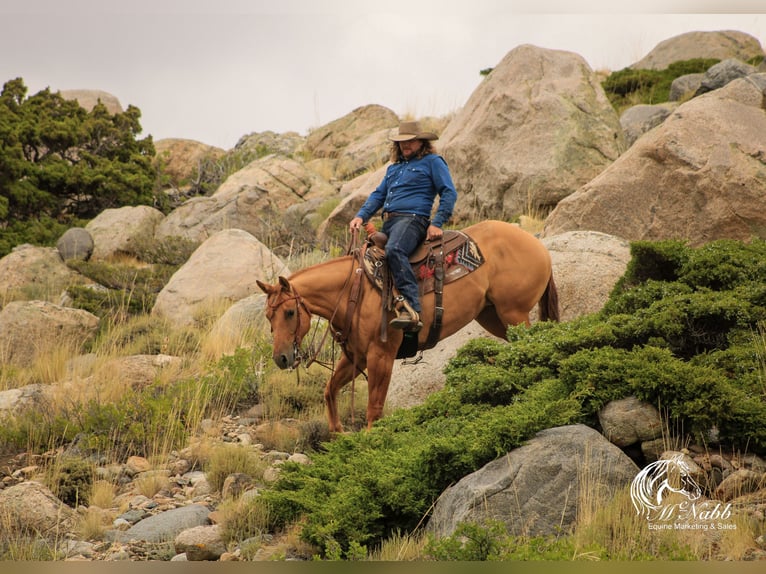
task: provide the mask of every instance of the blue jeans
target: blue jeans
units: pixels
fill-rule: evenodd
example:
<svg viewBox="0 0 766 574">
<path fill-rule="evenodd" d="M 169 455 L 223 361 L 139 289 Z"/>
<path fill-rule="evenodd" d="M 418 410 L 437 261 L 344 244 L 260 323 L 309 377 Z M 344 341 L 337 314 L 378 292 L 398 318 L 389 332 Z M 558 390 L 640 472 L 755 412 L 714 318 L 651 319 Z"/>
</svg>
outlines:
<svg viewBox="0 0 766 574">
<path fill-rule="evenodd" d="M 387 261 L 395 284 L 400 293 L 404 297 L 414 310 L 420 313 L 421 308 L 417 281 L 408 258 L 425 239 L 429 222 L 425 217 L 414 215 L 403 215 L 392 217 L 386 220 L 382 227 L 382 232 L 389 236 L 385 249 Z"/>
</svg>

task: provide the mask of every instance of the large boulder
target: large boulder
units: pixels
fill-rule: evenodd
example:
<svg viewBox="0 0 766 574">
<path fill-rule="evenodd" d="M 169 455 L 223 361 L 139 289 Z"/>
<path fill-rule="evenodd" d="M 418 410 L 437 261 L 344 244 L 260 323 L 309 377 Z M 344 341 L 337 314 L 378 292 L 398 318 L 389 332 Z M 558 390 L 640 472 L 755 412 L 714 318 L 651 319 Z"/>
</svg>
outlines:
<svg viewBox="0 0 766 574">
<path fill-rule="evenodd" d="M 235 151 L 242 152 L 250 152 L 261 155 L 276 154 L 286 156 L 291 156 L 303 150 L 306 138 L 295 132 L 276 133 L 272 131 L 266 131 L 264 132 L 254 132 L 241 137 L 235 146 Z"/>
<path fill-rule="evenodd" d="M 311 131 L 306 140 L 306 149 L 315 157 L 323 157 L 336 158 L 343 154 L 346 147 L 356 142 L 366 139 L 373 133 L 380 132 L 387 134 L 389 130 L 397 126 L 399 122 L 398 116 L 391 110 L 383 106 L 373 104 L 360 107 L 342 117 Z"/>
<path fill-rule="evenodd" d="M 0 259 L 0 300 L 27 299 L 31 297 L 39 299 L 58 299 L 62 293 L 68 286 L 85 282 L 85 278 L 68 267 L 64 262 L 57 248 L 32 246 L 27 243 L 14 248 L 11 253 Z"/>
<path fill-rule="evenodd" d="M 427 530 L 440 537 L 451 535 L 459 523 L 498 520 L 504 523 L 511 534 L 521 536 L 556 535 L 567 532 L 576 522 L 578 506 L 582 497 L 602 497 L 605 501 L 630 483 L 640 469 L 618 448 L 596 431 L 581 424 L 547 429 L 540 432 L 526 444 L 491 462 L 445 490 L 436 503 Z"/>
<path fill-rule="evenodd" d="M 631 258 L 629 242 L 618 237 L 597 232 L 578 231 L 559 234 L 542 240 L 551 255 L 554 279 L 556 283 L 559 297 L 560 320 L 567 321 L 601 310 L 608 299 L 614 286 L 624 273 Z M 537 307 L 531 314 L 531 318 L 537 319 Z"/>
<path fill-rule="evenodd" d="M 455 211 L 456 219 L 496 218 L 509 219 L 517 215 L 546 213 L 562 199 L 593 178 L 620 155 L 626 146 L 618 116 L 608 100 L 596 76 L 582 57 L 574 53 L 522 45 L 509 52 L 472 94 L 464 106 L 449 123 L 439 144 L 450 167 L 459 195 Z"/>
<path fill-rule="evenodd" d="M 213 341 L 212 346 L 216 355 L 234 351 L 246 342 L 252 343 L 258 336 L 269 332 L 269 324 L 265 314 L 267 297 L 264 293 L 258 292 L 237 301 L 230 306 L 216 321 L 210 329 L 208 340 Z"/>
<path fill-rule="evenodd" d="M 560 202 L 546 220 L 543 235 L 548 237 L 572 230 L 594 230 L 632 240 L 680 239 L 698 245 L 720 238 L 747 240 L 766 236 L 766 211 L 762 210 L 766 193 L 766 162 L 764 158 L 763 135 L 766 131 L 766 113 L 763 106 L 766 78 L 765 74 L 754 74 L 682 104 L 661 124 L 635 142 L 629 150 L 594 179 Z"/>
<path fill-rule="evenodd" d="M 395 362 L 388 393 L 386 399 L 386 405 L 388 409 L 409 408 L 423 403 L 429 395 L 443 388 L 446 380 L 444 369 L 449 360 L 455 356 L 458 350 L 474 338 L 483 337 L 497 339 L 485 330 L 477 322 L 473 321 L 457 332 L 441 341 L 432 349 L 423 352 L 422 360 L 416 361 L 412 359 Z"/>
<path fill-rule="evenodd" d="M 10 363 L 20 366 L 30 366 L 40 356 L 57 348 L 63 347 L 70 351 L 76 351 L 95 336 L 99 326 L 99 318 L 84 310 L 64 307 L 44 301 L 14 301 L 7 304 L 0 312 L 0 363 Z"/>
<path fill-rule="evenodd" d="M 735 31 L 694 31 L 672 37 L 661 42 L 640 60 L 629 67 L 636 69 L 650 69 L 661 70 L 666 68 L 674 62 L 698 58 L 715 59 L 722 60 L 733 58 L 745 61 L 764 53 L 759 41 L 754 37 L 743 32 Z"/>
<path fill-rule="evenodd" d="M 68 90 L 62 90 L 58 92 L 64 99 L 71 100 L 76 100 L 80 106 L 90 112 L 95 107 L 98 102 L 102 103 L 110 114 L 120 114 L 124 111 L 118 98 L 110 93 L 101 90 L 83 89 L 72 89 Z"/>
<path fill-rule="evenodd" d="M 94 246 L 92 256 L 92 260 L 105 260 L 121 254 L 138 255 L 142 249 L 154 236 L 157 227 L 164 217 L 162 212 L 152 207 L 143 205 L 107 209 L 103 211 L 86 225 L 85 229 L 93 239 Z"/>
<path fill-rule="evenodd" d="M 700 85 L 694 95 L 700 95 L 723 87 L 734 80 L 756 73 L 757 69 L 753 66 L 732 58 L 720 62 L 710 67 L 704 74 Z"/>
<path fill-rule="evenodd" d="M 57 535 L 75 526 L 77 519 L 75 511 L 60 500 L 47 488 L 41 483 L 34 481 L 25 481 L 0 491 L 0 528 L 4 535 L 33 534 L 46 538 Z"/>
<path fill-rule="evenodd" d="M 176 138 L 159 139 L 154 143 L 157 159 L 161 166 L 163 174 L 168 177 L 172 186 L 178 188 L 183 188 L 189 185 L 194 178 L 198 177 L 202 164 L 206 161 L 216 161 L 223 157 L 226 153 L 223 149 L 193 140 Z"/>
<path fill-rule="evenodd" d="M 274 229 L 280 227 L 285 211 L 295 203 L 305 202 L 315 198 L 330 198 L 337 194 L 336 189 L 319 175 L 297 160 L 277 155 L 269 155 L 252 162 L 242 169 L 229 176 L 212 196 L 192 198 L 171 212 L 157 227 L 156 237 L 160 239 L 176 236 L 200 243 L 218 231 L 229 228 L 241 229 L 266 242 L 273 237 Z"/>
<path fill-rule="evenodd" d="M 91 235 L 86 229 L 78 227 L 73 227 L 65 231 L 57 241 L 56 246 L 62 260 L 66 261 L 71 259 L 76 260 L 87 261 L 92 255 L 94 248 L 94 243 Z"/>
<path fill-rule="evenodd" d="M 263 244 L 247 232 L 239 229 L 227 229 L 217 233 L 197 248 L 186 263 L 173 275 L 157 297 L 152 314 L 166 319 L 172 323 L 180 326 L 193 324 L 201 314 L 223 312 L 218 306 L 228 307 L 234 302 L 260 291 L 256 283 L 257 279 L 273 282 L 278 275 L 289 275 L 289 268 Z"/>
</svg>

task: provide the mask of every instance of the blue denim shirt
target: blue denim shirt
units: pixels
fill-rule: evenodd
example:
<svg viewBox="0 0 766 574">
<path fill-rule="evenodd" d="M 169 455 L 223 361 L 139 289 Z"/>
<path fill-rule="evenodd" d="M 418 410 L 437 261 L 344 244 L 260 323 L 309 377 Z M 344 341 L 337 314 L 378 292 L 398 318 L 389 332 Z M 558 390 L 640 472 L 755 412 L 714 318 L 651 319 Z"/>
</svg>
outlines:
<svg viewBox="0 0 766 574">
<path fill-rule="evenodd" d="M 446 162 L 439 154 L 428 154 L 423 158 L 395 163 L 388 167 L 382 182 L 370 195 L 356 215 L 366 222 L 381 208 L 386 212 L 395 212 L 415 214 L 430 219 L 435 199 L 439 196 L 439 206 L 431 224 L 440 228 L 450 218 L 457 198 L 457 193 Z"/>
</svg>

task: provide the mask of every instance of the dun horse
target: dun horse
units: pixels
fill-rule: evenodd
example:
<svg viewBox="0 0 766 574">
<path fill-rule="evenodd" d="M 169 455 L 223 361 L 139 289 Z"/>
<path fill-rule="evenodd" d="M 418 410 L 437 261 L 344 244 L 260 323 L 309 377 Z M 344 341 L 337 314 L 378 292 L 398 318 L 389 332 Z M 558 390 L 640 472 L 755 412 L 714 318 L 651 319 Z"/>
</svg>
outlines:
<svg viewBox="0 0 766 574">
<path fill-rule="evenodd" d="M 380 291 L 366 278 L 361 278 L 361 290 L 350 300 L 354 274 L 363 273 L 356 258 L 349 255 L 305 268 L 271 285 L 258 281 L 258 286 L 268 295 L 266 313 L 273 335 L 273 359 L 281 369 L 295 368 L 301 360 L 300 343 L 310 329 L 311 315 L 317 315 L 328 320 L 338 339 L 343 340 L 344 352 L 336 365 L 324 391 L 329 427 L 332 432 L 342 432 L 336 399 L 341 388 L 366 369 L 368 380 L 367 424 L 369 429 L 382 414 L 396 356 L 404 336 L 402 331 L 389 328 L 385 337 L 381 336 L 382 300 Z M 486 261 L 472 272 L 444 286 L 442 327 L 439 340 L 453 334 L 474 319 L 493 335 L 505 338 L 508 325 L 529 324 L 529 311 L 538 303 L 540 319 L 558 320 L 558 302 L 549 253 L 538 239 L 514 225 L 498 221 L 484 221 L 463 230 L 478 246 Z M 424 325 L 418 334 L 418 345 L 424 347 L 434 315 L 434 292 L 423 295 L 421 319 Z"/>
</svg>

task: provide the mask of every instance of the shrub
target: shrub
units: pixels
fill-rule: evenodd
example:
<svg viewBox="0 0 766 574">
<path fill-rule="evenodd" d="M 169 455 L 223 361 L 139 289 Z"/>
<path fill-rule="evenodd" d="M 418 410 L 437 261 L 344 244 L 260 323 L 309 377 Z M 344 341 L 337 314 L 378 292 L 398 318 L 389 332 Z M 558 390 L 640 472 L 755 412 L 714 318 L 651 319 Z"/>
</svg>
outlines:
<svg viewBox="0 0 766 574">
<path fill-rule="evenodd" d="M 627 107 L 641 103 L 648 104 L 654 104 L 668 101 L 669 97 L 670 87 L 674 79 L 687 74 L 704 72 L 720 60 L 714 59 L 702 59 L 698 58 L 673 63 L 663 70 L 625 68 L 609 75 L 602 83 L 607 96 L 615 108 L 619 111 Z"/>
</svg>

